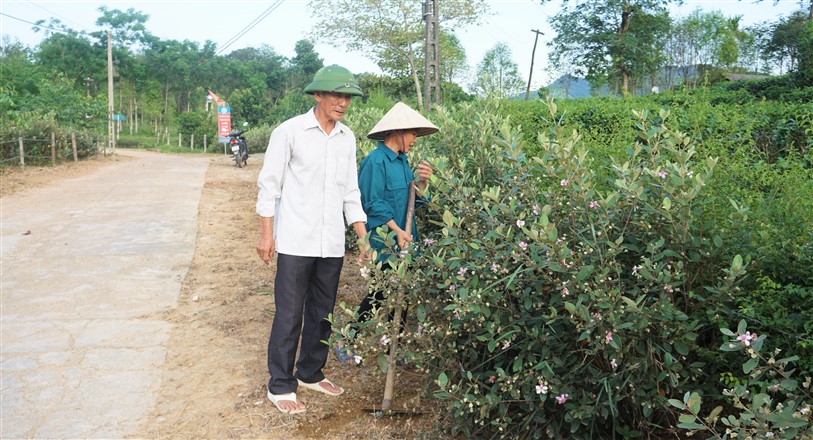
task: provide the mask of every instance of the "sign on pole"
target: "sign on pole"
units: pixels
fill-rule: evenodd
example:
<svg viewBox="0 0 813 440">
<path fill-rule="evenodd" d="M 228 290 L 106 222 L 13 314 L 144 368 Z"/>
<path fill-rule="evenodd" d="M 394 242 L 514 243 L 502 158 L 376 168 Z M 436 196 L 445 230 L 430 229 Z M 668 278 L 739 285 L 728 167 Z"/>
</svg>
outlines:
<svg viewBox="0 0 813 440">
<path fill-rule="evenodd" d="M 213 97 L 217 105 L 218 115 L 218 127 L 219 143 L 228 143 L 229 141 L 228 135 L 231 131 L 231 125 L 230 106 L 227 105 L 225 101 L 219 98 L 219 97 L 209 89 L 208 94 Z"/>
<path fill-rule="evenodd" d="M 231 131 L 231 124 L 230 107 L 224 103 L 222 105 L 218 105 L 218 124 L 219 142 L 224 143 L 228 143 L 229 141 L 228 135 Z"/>
</svg>

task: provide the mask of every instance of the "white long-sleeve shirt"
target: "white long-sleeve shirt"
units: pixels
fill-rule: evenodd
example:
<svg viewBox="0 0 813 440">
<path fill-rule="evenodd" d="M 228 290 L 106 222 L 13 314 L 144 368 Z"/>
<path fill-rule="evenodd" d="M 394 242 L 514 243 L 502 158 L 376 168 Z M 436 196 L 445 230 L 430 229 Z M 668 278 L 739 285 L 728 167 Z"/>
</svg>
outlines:
<svg viewBox="0 0 813 440">
<path fill-rule="evenodd" d="M 348 226 L 356 222 L 366 222 L 366 217 L 361 204 L 357 176 L 355 136 L 349 128 L 338 121 L 329 135 L 321 128 L 312 109 L 306 113 L 285 121 L 272 132 L 258 179 L 259 190 L 256 211 L 260 217 L 274 217 L 274 237 L 277 252 L 290 255 L 316 257 L 343 257 L 345 252 L 345 219 Z"/>
</svg>

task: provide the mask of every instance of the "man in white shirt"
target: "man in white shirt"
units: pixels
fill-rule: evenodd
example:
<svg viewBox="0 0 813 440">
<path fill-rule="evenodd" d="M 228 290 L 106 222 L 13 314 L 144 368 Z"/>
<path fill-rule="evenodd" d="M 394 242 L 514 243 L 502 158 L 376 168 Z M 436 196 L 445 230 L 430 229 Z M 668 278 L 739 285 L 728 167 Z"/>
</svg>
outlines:
<svg viewBox="0 0 813 440">
<path fill-rule="evenodd" d="M 361 205 L 357 176 L 355 134 L 340 122 L 351 102 L 353 96 L 363 95 L 353 76 L 347 69 L 336 65 L 321 68 L 304 91 L 315 97 L 316 105 L 306 113 L 285 121 L 272 132 L 258 180 L 259 190 L 256 211 L 260 218 L 260 238 L 256 248 L 259 256 L 267 265 L 276 251 L 278 255 L 274 289 L 275 313 L 268 345 L 268 397 L 281 412 L 291 414 L 303 413 L 306 409 L 295 393 L 299 386 L 335 396 L 345 391 L 325 377 L 322 371 L 328 357 L 328 346 L 321 341 L 329 339 L 332 325 L 325 319 L 333 312 L 345 250 L 345 224 L 352 225 L 358 237 L 362 258 L 366 258 L 368 250 L 364 241 L 366 217 Z M 301 344 L 294 374 L 295 358 L 301 335 Z"/>
</svg>

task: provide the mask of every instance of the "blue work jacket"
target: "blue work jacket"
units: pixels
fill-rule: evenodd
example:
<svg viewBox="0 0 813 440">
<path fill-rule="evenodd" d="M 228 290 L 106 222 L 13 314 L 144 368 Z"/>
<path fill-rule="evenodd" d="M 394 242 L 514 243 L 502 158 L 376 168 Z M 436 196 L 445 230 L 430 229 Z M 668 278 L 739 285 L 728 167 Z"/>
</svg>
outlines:
<svg viewBox="0 0 813 440">
<path fill-rule="evenodd" d="M 415 178 L 405 154 L 395 152 L 386 146 L 383 141 L 379 141 L 377 147 L 367 155 L 360 165 L 358 182 L 361 195 L 362 206 L 367 216 L 366 228 L 368 232 L 386 224 L 390 220 L 394 220 L 401 229 L 405 229 L 408 206 L 408 191 L 409 185 Z M 372 248 L 378 251 L 378 261 L 385 261 L 391 253 L 385 251 L 386 245 L 374 232 L 369 240 Z M 413 243 L 417 243 L 419 238 L 418 230 L 413 212 L 412 227 L 412 235 Z M 423 197 L 416 197 L 416 207 L 428 200 Z M 390 250 L 397 252 L 397 246 Z"/>
</svg>

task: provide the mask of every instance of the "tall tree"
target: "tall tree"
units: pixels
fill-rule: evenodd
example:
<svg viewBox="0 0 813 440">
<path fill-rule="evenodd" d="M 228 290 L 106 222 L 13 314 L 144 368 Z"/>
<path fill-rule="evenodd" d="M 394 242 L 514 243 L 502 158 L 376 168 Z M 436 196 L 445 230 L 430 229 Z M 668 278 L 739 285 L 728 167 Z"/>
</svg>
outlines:
<svg viewBox="0 0 813 440">
<path fill-rule="evenodd" d="M 473 88 L 480 96 L 500 98 L 505 98 L 521 93 L 524 83 L 519 73 L 517 64 L 512 59 L 510 48 L 504 43 L 497 43 L 494 47 L 488 50 L 484 55 L 482 61 L 478 64 L 476 81 Z"/>
<path fill-rule="evenodd" d="M 558 34 L 549 45 L 553 46 L 551 61 L 555 66 L 561 57 L 574 61 L 580 67 L 579 72 L 589 79 L 600 79 L 612 76 L 619 78 L 621 93 L 627 93 L 630 89 L 630 80 L 636 65 L 653 65 L 663 55 L 657 52 L 659 38 L 668 31 L 668 22 L 666 14 L 666 6 L 674 0 L 592 0 L 571 3 L 565 0 L 565 4 L 561 11 L 552 19 L 552 25 Z M 539 0 L 543 4 L 550 0 Z"/>
<path fill-rule="evenodd" d="M 467 57 L 464 49 L 458 38 L 453 32 L 441 31 L 439 38 L 439 58 L 443 61 L 440 66 L 440 76 L 441 80 L 449 83 L 453 83 L 460 80 L 462 75 L 465 75 L 468 70 Z"/>
<path fill-rule="evenodd" d="M 307 83 L 319 69 L 323 67 L 323 60 L 315 50 L 313 42 L 307 39 L 303 39 L 296 42 L 294 47 L 295 55 L 290 61 L 290 70 L 289 74 L 290 80 L 290 87 L 295 88 L 299 88 L 304 87 Z"/>
<path fill-rule="evenodd" d="M 351 3 L 345 0 L 310 0 L 309 5 L 315 17 L 320 17 L 313 30 L 313 38 L 363 53 L 373 59 L 385 73 L 396 75 L 401 74 L 406 70 L 413 81 L 419 107 L 423 107 L 421 81 L 420 76 L 423 71 L 425 27 L 423 19 L 423 2 L 414 0 L 356 0 Z M 487 2 L 483 0 L 438 0 L 439 13 L 438 24 L 452 29 L 477 22 L 478 18 L 488 10 Z M 441 66 L 445 60 L 440 59 Z"/>
<path fill-rule="evenodd" d="M 789 16 L 781 19 L 771 27 L 771 36 L 763 50 L 771 59 L 775 60 L 777 66 L 781 73 L 797 69 L 797 67 L 803 40 L 807 32 L 808 22 L 807 18 L 804 13 L 800 11 L 796 11 Z"/>
</svg>

